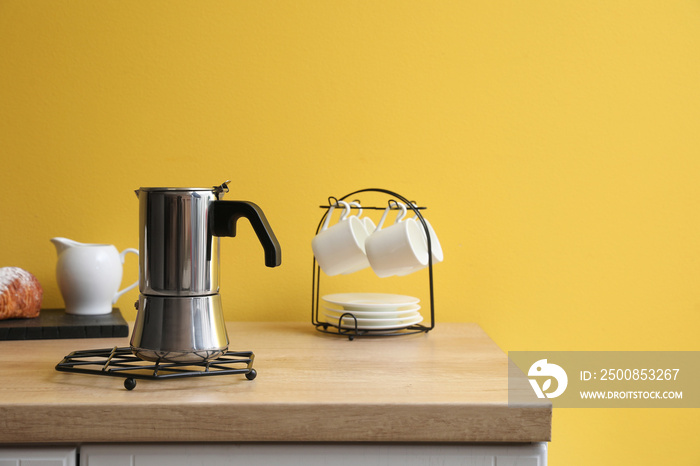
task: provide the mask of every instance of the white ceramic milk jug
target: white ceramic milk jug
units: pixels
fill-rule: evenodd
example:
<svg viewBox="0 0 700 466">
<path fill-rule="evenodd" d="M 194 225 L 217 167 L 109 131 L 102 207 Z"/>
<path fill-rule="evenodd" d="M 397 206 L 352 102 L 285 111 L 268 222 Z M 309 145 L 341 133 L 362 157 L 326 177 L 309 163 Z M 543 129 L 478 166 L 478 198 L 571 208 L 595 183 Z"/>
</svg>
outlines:
<svg viewBox="0 0 700 466">
<path fill-rule="evenodd" d="M 66 313 L 78 315 L 99 315 L 111 313 L 113 305 L 121 295 L 137 286 L 137 281 L 119 292 L 122 277 L 122 267 L 126 254 L 130 252 L 138 255 L 138 250 L 130 248 L 119 253 L 115 246 L 103 244 L 84 244 L 65 238 L 57 237 L 50 240 L 55 246 L 58 254 L 56 270 L 57 282 L 65 303 Z"/>
</svg>

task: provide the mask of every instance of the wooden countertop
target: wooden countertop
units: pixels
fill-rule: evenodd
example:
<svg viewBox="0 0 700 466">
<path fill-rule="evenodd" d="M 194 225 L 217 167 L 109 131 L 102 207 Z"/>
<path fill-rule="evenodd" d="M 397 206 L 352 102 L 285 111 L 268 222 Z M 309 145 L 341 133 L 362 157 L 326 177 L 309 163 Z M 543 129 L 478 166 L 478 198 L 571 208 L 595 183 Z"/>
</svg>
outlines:
<svg viewBox="0 0 700 466">
<path fill-rule="evenodd" d="M 441 323 L 429 334 L 354 339 L 320 333 L 310 323 L 248 323 L 228 322 L 231 351 L 254 351 L 257 378 L 250 382 L 241 374 L 169 380 L 138 380 L 134 391 L 125 390 L 122 378 L 54 371 L 54 366 L 72 351 L 128 345 L 128 338 L 14 341 L 0 341 L 0 443 L 159 442 L 331 441 L 336 442 L 515 442 L 550 441 L 552 405 L 534 397 L 518 407 L 508 406 L 508 358 L 477 324 Z M 523 375 L 523 387 L 530 389 Z"/>
</svg>

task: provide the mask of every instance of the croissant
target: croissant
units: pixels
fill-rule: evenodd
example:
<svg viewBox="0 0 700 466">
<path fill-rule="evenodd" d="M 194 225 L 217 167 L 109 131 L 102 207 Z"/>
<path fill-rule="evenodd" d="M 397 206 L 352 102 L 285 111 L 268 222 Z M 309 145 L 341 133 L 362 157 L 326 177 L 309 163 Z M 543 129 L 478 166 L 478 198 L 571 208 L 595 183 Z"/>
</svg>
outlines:
<svg viewBox="0 0 700 466">
<path fill-rule="evenodd" d="M 33 318 L 39 316 L 43 294 L 43 290 L 37 279 L 30 273 L 18 267 L 4 267 L 0 269 L 0 320 L 4 320 L 14 318 Z"/>
</svg>

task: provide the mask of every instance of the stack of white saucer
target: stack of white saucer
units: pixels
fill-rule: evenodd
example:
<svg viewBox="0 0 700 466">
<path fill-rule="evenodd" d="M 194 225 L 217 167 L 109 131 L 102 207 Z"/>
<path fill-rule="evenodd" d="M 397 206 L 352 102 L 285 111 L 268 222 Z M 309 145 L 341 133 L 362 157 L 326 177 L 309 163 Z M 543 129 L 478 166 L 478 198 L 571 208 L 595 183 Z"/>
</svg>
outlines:
<svg viewBox="0 0 700 466">
<path fill-rule="evenodd" d="M 385 330 L 405 328 L 421 322 L 424 318 L 419 314 L 420 307 L 418 298 L 403 295 L 375 293 L 341 293 L 323 296 L 324 306 L 323 312 L 327 322 L 332 325 L 344 328 L 355 328 L 355 321 L 357 321 L 357 328 L 365 330 Z"/>
</svg>

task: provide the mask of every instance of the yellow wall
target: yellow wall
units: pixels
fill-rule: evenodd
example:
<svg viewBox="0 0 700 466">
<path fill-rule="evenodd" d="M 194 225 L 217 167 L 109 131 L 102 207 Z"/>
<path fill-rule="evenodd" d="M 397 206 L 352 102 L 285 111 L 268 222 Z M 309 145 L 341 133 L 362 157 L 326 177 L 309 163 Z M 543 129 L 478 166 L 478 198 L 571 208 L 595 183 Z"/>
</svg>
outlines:
<svg viewBox="0 0 700 466">
<path fill-rule="evenodd" d="M 440 234 L 447 260 L 435 268 L 437 321 L 478 321 L 504 350 L 699 350 L 700 303 L 700 3 L 694 0 L 648 1 L 340 1 L 215 2 L 0 0 L 0 266 L 21 266 L 33 272 L 45 287 L 44 307 L 62 307 L 54 276 L 55 252 L 48 238 L 62 235 L 79 241 L 114 243 L 119 249 L 138 246 L 137 203 L 133 190 L 141 186 L 208 186 L 233 179 L 230 199 L 250 199 L 263 207 L 283 246 L 283 267 L 267 270 L 251 229 L 242 226 L 239 238 L 222 240 L 222 290 L 228 320 L 309 320 L 311 278 L 310 241 L 327 197 L 367 187 L 391 188 L 429 207 L 426 214 Z M 696 439 L 700 426 L 698 410 L 612 410 L 556 409 L 549 464 L 699 464 L 700 451 L 687 443 Z M 364 272 L 347 283 L 327 280 L 328 289 L 425 290 L 425 275 L 401 281 L 381 281 Z M 134 317 L 135 290 L 118 301 L 128 319 Z M 137 262 L 129 257 L 124 280 L 137 278 Z"/>
</svg>

